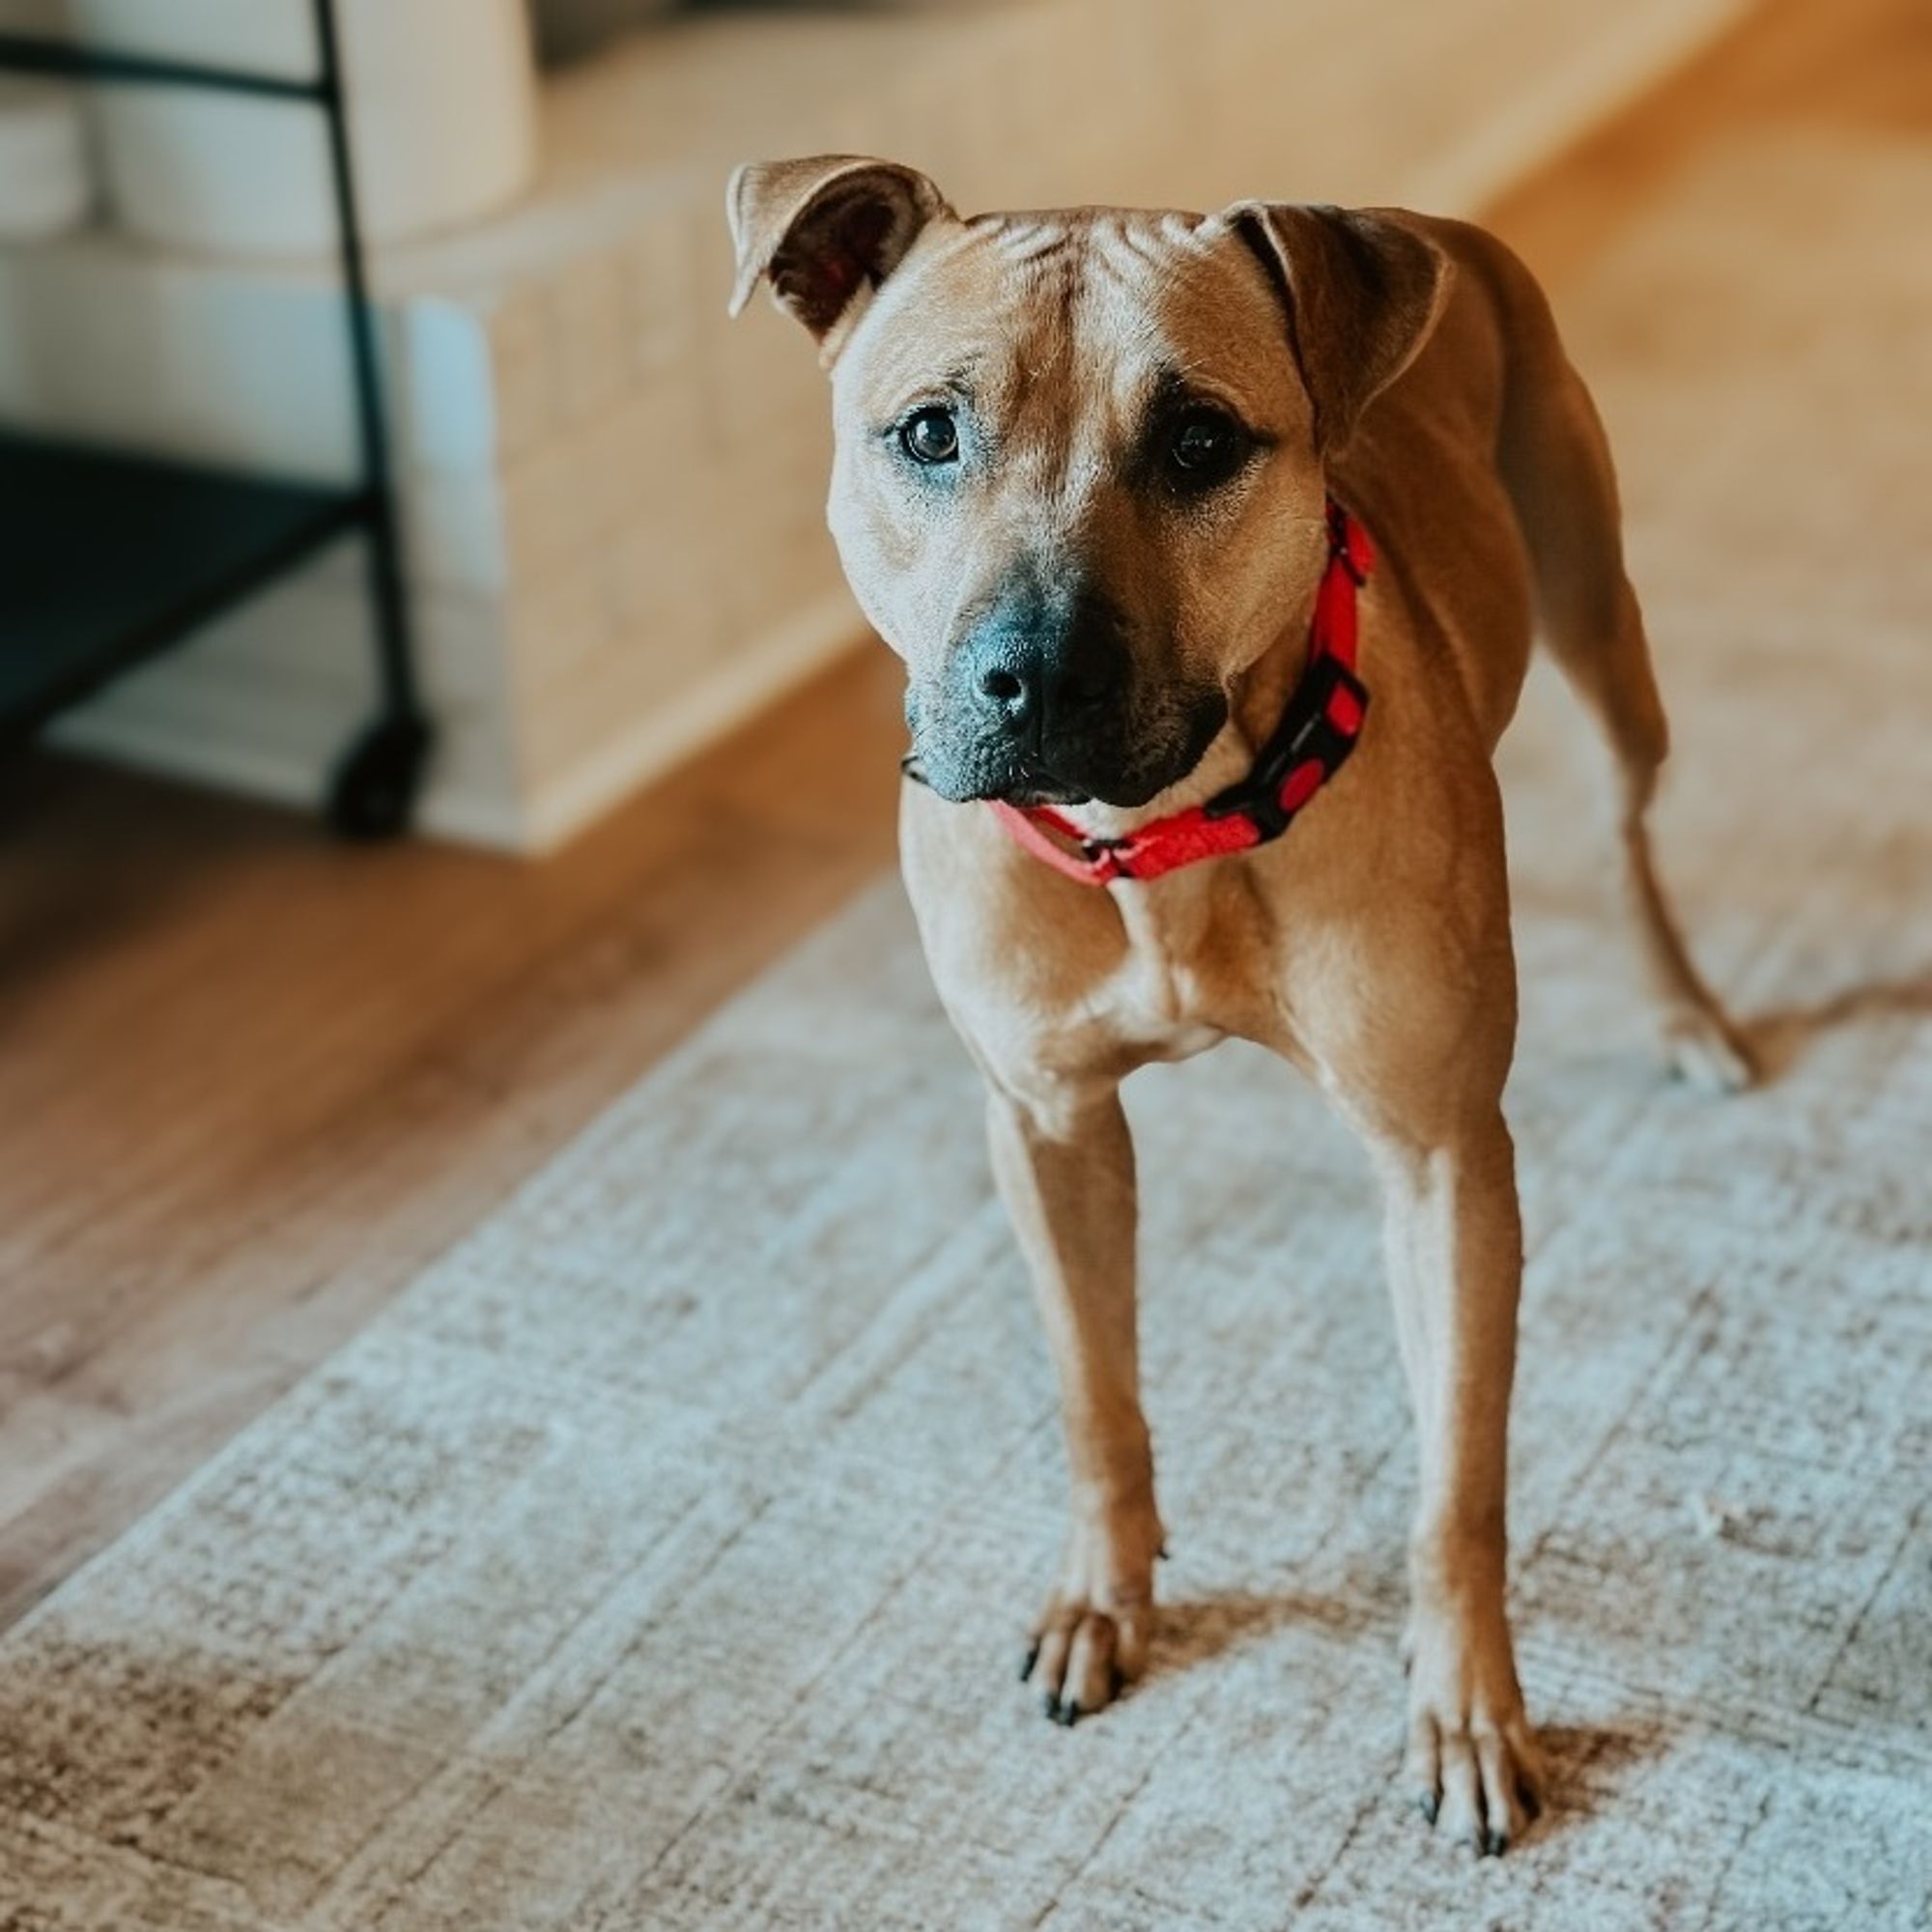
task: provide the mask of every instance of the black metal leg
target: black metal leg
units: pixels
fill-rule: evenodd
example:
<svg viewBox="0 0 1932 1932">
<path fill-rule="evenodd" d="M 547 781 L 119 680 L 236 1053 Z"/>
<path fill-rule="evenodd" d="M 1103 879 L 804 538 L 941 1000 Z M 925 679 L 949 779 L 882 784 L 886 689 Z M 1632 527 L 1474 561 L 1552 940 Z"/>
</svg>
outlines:
<svg viewBox="0 0 1932 1932">
<path fill-rule="evenodd" d="M 327 814 L 337 831 L 355 838 L 390 837 L 407 829 L 435 735 L 421 701 L 412 656 L 373 310 L 368 294 L 344 94 L 334 0 L 313 0 L 341 250 L 348 340 L 366 502 L 365 525 L 382 710 L 341 759 L 331 783 Z"/>
<path fill-rule="evenodd" d="M 395 837 L 408 829 L 431 746 L 432 732 L 424 716 L 391 713 L 379 718 L 353 743 L 338 764 L 330 785 L 327 812 L 330 825 L 346 838 L 372 839 Z"/>
</svg>

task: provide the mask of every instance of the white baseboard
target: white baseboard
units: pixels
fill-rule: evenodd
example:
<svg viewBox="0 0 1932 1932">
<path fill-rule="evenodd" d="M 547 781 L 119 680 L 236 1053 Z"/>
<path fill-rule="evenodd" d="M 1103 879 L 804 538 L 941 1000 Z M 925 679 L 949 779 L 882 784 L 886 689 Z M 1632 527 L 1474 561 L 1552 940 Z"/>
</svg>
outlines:
<svg viewBox="0 0 1932 1932">
<path fill-rule="evenodd" d="M 557 848 L 631 792 L 670 770 L 793 689 L 860 641 L 865 620 L 842 590 L 809 607 L 665 706 L 640 718 L 635 727 L 561 780 L 513 799 L 495 788 L 440 780 L 433 764 L 415 822 L 426 835 L 537 857 Z M 263 744 L 254 733 L 229 735 L 185 728 L 182 719 L 120 706 L 86 709 L 57 723 L 48 735 L 54 744 L 161 776 L 228 790 L 311 813 L 321 810 L 333 759 L 351 741 L 354 724 L 342 725 L 325 753 Z"/>
<path fill-rule="evenodd" d="M 361 719 L 341 722 L 327 749 L 263 744 L 257 731 L 215 732 L 189 728 L 179 719 L 119 707 L 88 707 L 57 722 L 47 735 L 59 747 L 165 778 L 232 792 L 320 819 L 324 810 L 335 760 L 349 748 Z M 497 788 L 438 780 L 433 763 L 415 824 L 426 834 L 510 853 L 536 849 L 521 814 Z"/>
<path fill-rule="evenodd" d="M 320 810 L 327 781 L 326 769 L 284 751 L 231 737 L 185 730 L 177 721 L 124 710 L 86 707 L 60 719 L 47 732 L 48 743 L 89 756 L 97 756 L 161 777 L 236 792 L 269 803 L 313 811 Z"/>
<path fill-rule="evenodd" d="M 808 606 L 668 704 L 639 718 L 632 729 L 561 779 L 540 788 L 525 802 L 517 849 L 535 855 L 554 849 L 629 793 L 670 769 L 782 696 L 855 644 L 865 634 L 865 622 L 850 595 L 841 590 Z M 425 827 L 467 836 L 426 810 Z"/>
</svg>

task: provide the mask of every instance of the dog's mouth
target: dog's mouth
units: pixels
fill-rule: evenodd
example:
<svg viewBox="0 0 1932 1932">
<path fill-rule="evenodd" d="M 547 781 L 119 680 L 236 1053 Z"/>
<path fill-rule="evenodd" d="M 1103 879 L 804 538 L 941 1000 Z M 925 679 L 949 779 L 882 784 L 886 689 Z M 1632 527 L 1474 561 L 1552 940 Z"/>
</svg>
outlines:
<svg viewBox="0 0 1932 1932">
<path fill-rule="evenodd" d="M 1074 784 L 1041 773 L 958 782 L 937 774 L 922 760 L 921 775 L 934 791 L 955 803 L 995 803 L 1025 809 L 1043 807 L 1075 808 L 1093 803 L 1095 795 L 1092 787 Z"/>
<path fill-rule="evenodd" d="M 1190 744 L 1180 755 L 1123 764 L 1108 760 L 1104 769 L 1069 772 L 1047 764 L 1037 755 L 961 755 L 940 744 L 920 744 L 918 757 L 922 778 L 934 791 L 953 802 L 996 802 L 1021 808 L 1077 808 L 1095 802 L 1120 809 L 1137 809 L 1187 775 L 1206 747 Z"/>
<path fill-rule="evenodd" d="M 1065 780 L 1044 767 L 1028 760 L 1009 786 L 994 795 L 1002 802 L 1018 807 L 1078 807 L 1090 803 L 1094 795 L 1091 787 Z"/>
<path fill-rule="evenodd" d="M 1203 693 L 1174 692 L 1150 729 L 1142 721 L 1122 721 L 1104 732 L 1049 733 L 1044 744 L 1016 744 L 988 733 L 978 719 L 960 722 L 951 710 L 922 705 L 909 692 L 906 710 L 923 778 L 935 792 L 952 802 L 994 801 L 1020 807 L 1077 807 L 1095 802 L 1121 809 L 1137 809 L 1185 778 L 1196 766 L 1227 717 L 1226 700 L 1216 688 Z"/>
</svg>

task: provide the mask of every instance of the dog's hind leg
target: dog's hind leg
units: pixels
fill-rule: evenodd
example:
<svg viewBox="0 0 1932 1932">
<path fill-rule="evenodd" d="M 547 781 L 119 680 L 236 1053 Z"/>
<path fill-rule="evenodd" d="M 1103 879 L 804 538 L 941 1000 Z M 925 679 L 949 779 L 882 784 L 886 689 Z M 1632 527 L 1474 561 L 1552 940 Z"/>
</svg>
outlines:
<svg viewBox="0 0 1932 1932">
<path fill-rule="evenodd" d="M 1621 893 L 1667 1060 L 1678 1074 L 1714 1091 L 1738 1091 L 1749 1085 L 1754 1074 L 1748 1050 L 1691 961 L 1656 868 L 1646 817 L 1668 748 L 1668 731 L 1640 611 L 1625 571 L 1615 476 L 1604 433 L 1587 389 L 1567 361 L 1539 296 L 1540 316 L 1520 316 L 1511 350 L 1514 363 L 1500 446 L 1500 466 L 1532 558 L 1540 632 L 1571 689 L 1602 730 L 1610 753 Z"/>
</svg>

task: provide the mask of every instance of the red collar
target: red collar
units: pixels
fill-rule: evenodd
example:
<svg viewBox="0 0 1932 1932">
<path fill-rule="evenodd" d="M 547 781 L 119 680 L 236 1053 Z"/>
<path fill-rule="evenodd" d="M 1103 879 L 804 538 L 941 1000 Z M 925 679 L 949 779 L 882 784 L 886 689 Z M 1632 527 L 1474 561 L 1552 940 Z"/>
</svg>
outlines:
<svg viewBox="0 0 1932 1932">
<path fill-rule="evenodd" d="M 1308 663 L 1279 723 L 1245 778 L 1196 807 L 1150 822 L 1119 838 L 1091 838 L 1054 809 L 991 802 L 994 812 L 1015 842 L 1064 875 L 1087 885 L 1103 886 L 1122 880 L 1147 881 L 1202 860 L 1256 847 L 1278 838 L 1353 750 L 1366 714 L 1370 694 L 1355 672 L 1358 644 L 1357 594 L 1374 565 L 1373 548 L 1362 526 L 1330 498 L 1326 507 L 1330 552 L 1311 619 Z"/>
</svg>

